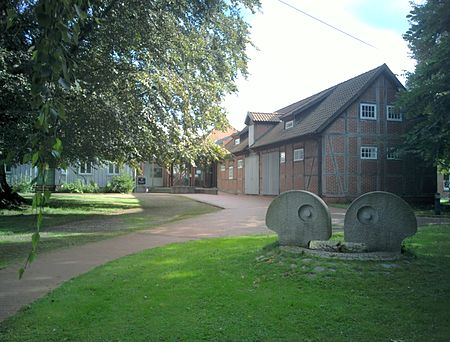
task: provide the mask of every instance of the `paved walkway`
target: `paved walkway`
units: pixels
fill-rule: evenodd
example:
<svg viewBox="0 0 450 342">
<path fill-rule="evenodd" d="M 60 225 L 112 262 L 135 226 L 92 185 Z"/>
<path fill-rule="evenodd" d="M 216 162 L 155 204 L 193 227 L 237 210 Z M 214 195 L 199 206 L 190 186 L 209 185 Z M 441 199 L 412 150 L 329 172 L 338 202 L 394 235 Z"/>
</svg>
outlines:
<svg viewBox="0 0 450 342">
<path fill-rule="evenodd" d="M 39 255 L 37 259 L 25 273 L 22 280 L 18 280 L 18 270 L 20 265 L 13 265 L 0 271 L 0 321 L 15 314 L 23 306 L 29 304 L 71 278 L 75 277 L 109 261 L 150 248 L 177 242 L 214 237 L 271 233 L 265 226 L 265 213 L 272 199 L 268 197 L 220 194 L 219 195 L 193 194 L 187 197 L 223 208 L 224 210 L 145 230 L 110 239 L 46 253 Z M 330 208 L 334 228 L 342 228 L 345 213 L 343 209 Z M 137 197 L 144 196 L 152 196 L 152 194 L 136 194 Z"/>
</svg>

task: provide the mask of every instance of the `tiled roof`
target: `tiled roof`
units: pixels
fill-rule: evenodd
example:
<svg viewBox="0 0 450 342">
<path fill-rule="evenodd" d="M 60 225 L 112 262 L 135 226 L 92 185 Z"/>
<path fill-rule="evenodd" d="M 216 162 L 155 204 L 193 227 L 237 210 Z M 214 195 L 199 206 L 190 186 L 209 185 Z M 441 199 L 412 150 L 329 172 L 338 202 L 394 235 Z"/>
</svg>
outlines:
<svg viewBox="0 0 450 342">
<path fill-rule="evenodd" d="M 398 86 L 402 87 L 400 82 L 385 64 L 383 65 L 314 95 L 308 98 L 281 109 L 278 112 L 285 116 L 305 112 L 300 118 L 300 122 L 296 124 L 292 129 L 284 130 L 284 122 L 280 122 L 252 145 L 252 147 L 259 147 L 307 135 L 318 133 L 347 108 L 357 97 L 361 95 L 370 84 L 377 77 L 383 72 L 387 72 L 397 83 Z"/>
<path fill-rule="evenodd" d="M 248 132 L 248 126 L 246 126 L 240 131 L 235 133 L 233 136 L 238 137 L 236 136 L 241 136 L 246 133 Z"/>
<path fill-rule="evenodd" d="M 229 152 L 234 154 L 237 153 L 241 152 L 248 148 L 248 138 L 244 138 L 246 139 L 241 139 L 240 143 L 236 145 L 234 139 L 229 142 L 225 147 Z"/>
<path fill-rule="evenodd" d="M 250 119 L 254 122 L 262 122 L 277 123 L 281 121 L 280 119 L 281 115 L 277 112 L 273 113 L 250 112 L 248 112 L 247 117 L 245 123 L 248 124 Z"/>
<path fill-rule="evenodd" d="M 281 114 L 281 117 L 285 117 L 289 115 L 294 114 L 297 112 L 304 110 L 318 102 L 329 94 L 334 88 L 334 87 L 327 89 L 309 97 L 305 99 L 299 101 L 281 109 L 277 110 L 276 112 Z"/>
<path fill-rule="evenodd" d="M 231 153 L 238 153 L 243 151 L 248 148 L 248 126 L 245 126 L 241 131 L 236 133 L 232 135 L 232 140 L 225 145 L 225 148 Z M 236 145 L 235 140 L 236 138 L 240 138 L 240 143 Z"/>
<path fill-rule="evenodd" d="M 228 137 L 237 132 L 236 128 L 230 127 L 223 131 L 222 131 L 215 129 L 210 133 L 208 137 L 214 142 L 222 140 L 227 137 Z"/>
</svg>

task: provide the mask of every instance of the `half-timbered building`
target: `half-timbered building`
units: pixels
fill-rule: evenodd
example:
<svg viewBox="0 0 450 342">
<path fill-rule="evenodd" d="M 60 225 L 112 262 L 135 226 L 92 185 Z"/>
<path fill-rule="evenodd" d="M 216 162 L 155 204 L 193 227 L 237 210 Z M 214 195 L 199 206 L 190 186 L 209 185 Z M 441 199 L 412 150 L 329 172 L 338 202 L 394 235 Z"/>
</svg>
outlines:
<svg viewBox="0 0 450 342">
<path fill-rule="evenodd" d="M 404 114 L 394 108 L 395 95 L 405 88 L 385 64 L 374 69 L 271 113 L 259 113 L 249 112 L 245 120 L 245 129 L 233 135 L 233 140 L 226 145 L 232 156 L 218 167 L 218 190 L 233 193 L 275 195 L 288 190 L 309 190 L 329 201 L 348 201 L 366 192 L 379 190 L 392 192 L 410 200 L 429 200 L 436 190 L 436 169 L 408 156 L 399 154 L 403 134 L 407 132 L 409 123 Z"/>
</svg>

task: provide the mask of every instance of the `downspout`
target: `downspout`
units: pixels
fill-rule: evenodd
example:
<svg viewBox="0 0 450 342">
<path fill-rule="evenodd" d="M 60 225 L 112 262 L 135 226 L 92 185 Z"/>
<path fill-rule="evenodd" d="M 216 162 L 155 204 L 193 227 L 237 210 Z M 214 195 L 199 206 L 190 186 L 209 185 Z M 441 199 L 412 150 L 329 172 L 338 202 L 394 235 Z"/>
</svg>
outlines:
<svg viewBox="0 0 450 342">
<path fill-rule="evenodd" d="M 322 197 L 323 193 L 322 184 L 322 176 L 323 172 L 322 167 L 323 163 L 322 145 L 323 138 L 320 134 L 317 140 L 318 152 L 318 196 L 321 197 Z"/>
</svg>

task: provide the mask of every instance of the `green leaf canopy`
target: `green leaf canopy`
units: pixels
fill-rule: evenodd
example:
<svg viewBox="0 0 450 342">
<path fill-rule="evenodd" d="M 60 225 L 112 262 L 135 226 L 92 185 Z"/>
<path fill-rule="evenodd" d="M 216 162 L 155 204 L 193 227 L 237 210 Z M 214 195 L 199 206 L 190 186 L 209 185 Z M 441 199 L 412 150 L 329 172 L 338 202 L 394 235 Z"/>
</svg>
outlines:
<svg viewBox="0 0 450 342">
<path fill-rule="evenodd" d="M 259 1 L 146 1 L 138 0 L 122 1 L 111 0 L 105 1 L 75 2 L 75 18 L 61 18 L 60 33 L 56 28 L 55 37 L 65 42 L 59 54 L 53 51 L 52 56 L 65 63 L 60 63 L 62 77 L 58 80 L 60 88 L 49 84 L 43 96 L 54 98 L 59 107 L 48 110 L 64 120 L 57 120 L 48 126 L 60 140 L 53 140 L 48 150 L 67 163 L 86 160 L 139 161 L 155 158 L 165 165 L 176 159 L 191 161 L 209 154 L 213 150 L 202 140 L 211 129 L 226 127 L 227 121 L 221 103 L 224 95 L 236 90 L 234 82 L 239 74 L 246 75 L 247 62 L 246 47 L 249 43 L 249 26 L 244 19 L 245 15 L 257 9 Z M 33 46 L 40 34 L 38 22 L 49 19 L 36 11 L 39 1 L 7 1 L 0 10 L 1 16 L 0 82 L 5 85 L 0 92 L 2 104 L 0 149 L 18 163 L 28 151 L 36 117 L 29 100 L 33 59 Z M 77 81 L 68 85 L 67 80 L 72 73 Z M 20 142 L 11 140 L 12 136 L 20 137 Z"/>
</svg>

